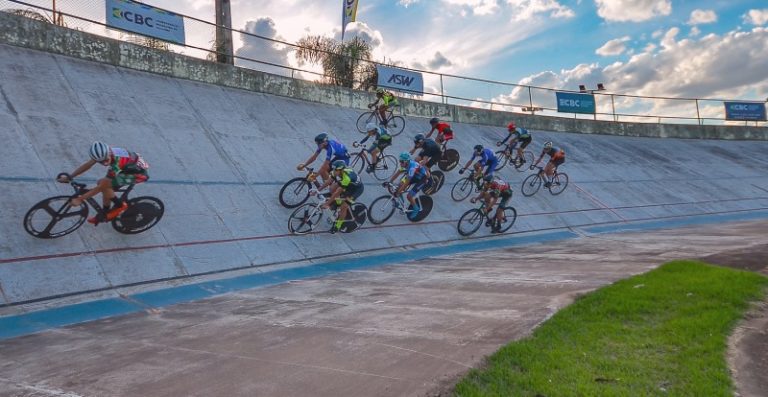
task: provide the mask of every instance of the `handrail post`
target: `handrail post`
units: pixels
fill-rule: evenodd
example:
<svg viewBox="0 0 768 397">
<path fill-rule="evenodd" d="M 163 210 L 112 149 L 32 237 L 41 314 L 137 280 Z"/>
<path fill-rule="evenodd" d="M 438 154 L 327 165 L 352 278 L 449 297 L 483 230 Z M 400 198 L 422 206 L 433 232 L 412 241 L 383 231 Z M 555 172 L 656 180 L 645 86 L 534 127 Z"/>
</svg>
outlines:
<svg viewBox="0 0 768 397">
<path fill-rule="evenodd" d="M 529 94 L 529 109 L 531 109 L 533 108 L 532 97 L 532 93 L 531 86 L 527 86 Z"/>
<path fill-rule="evenodd" d="M 697 120 L 699 125 L 702 125 L 702 121 L 700 116 L 699 103 L 698 98 L 696 99 L 695 100 L 697 115 Z"/>
<path fill-rule="evenodd" d="M 617 122 L 618 120 L 615 109 L 614 94 L 611 94 L 612 113 L 613 115 L 614 122 Z"/>
<path fill-rule="evenodd" d="M 440 86 L 442 103 L 445 104 L 446 102 L 446 100 L 444 92 L 443 80 L 443 76 L 444 75 L 440 74 Z"/>
</svg>

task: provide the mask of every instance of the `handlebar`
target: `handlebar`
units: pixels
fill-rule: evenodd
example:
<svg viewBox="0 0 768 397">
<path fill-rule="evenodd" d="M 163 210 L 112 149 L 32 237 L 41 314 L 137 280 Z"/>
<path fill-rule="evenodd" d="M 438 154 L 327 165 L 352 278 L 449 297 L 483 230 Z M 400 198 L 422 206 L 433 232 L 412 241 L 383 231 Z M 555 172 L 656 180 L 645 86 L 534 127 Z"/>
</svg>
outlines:
<svg viewBox="0 0 768 397">
<path fill-rule="evenodd" d="M 81 190 L 86 188 L 87 184 L 81 183 L 74 181 L 70 174 L 64 172 L 57 174 L 56 180 L 57 182 L 62 183 L 67 183 L 77 190 Z M 66 177 L 68 181 L 60 181 L 61 177 Z"/>
</svg>

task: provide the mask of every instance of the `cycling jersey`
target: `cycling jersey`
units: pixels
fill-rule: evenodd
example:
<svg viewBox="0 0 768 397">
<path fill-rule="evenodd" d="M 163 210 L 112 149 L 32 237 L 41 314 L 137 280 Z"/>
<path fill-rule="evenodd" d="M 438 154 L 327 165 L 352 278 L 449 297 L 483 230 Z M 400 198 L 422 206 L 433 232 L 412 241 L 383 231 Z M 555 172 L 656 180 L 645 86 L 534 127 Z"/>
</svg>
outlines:
<svg viewBox="0 0 768 397">
<path fill-rule="evenodd" d="M 342 189 L 347 190 L 351 189 L 356 188 L 362 185 L 362 181 L 355 171 L 349 168 L 342 169 L 341 175 L 336 175 L 334 172 L 333 179 Z"/>
<path fill-rule="evenodd" d="M 422 180 L 426 175 L 426 169 L 419 164 L 419 163 L 414 160 L 410 160 L 407 167 L 401 167 L 399 170 L 405 172 L 410 182 L 413 183 Z"/>
<path fill-rule="evenodd" d="M 339 142 L 335 140 L 328 140 L 326 148 L 326 160 L 330 161 L 332 157 L 341 159 L 348 158 L 348 154 L 347 149 L 344 145 Z M 319 145 L 317 151 L 316 149 L 316 154 L 319 154 L 323 149 Z"/>
<path fill-rule="evenodd" d="M 386 90 L 384 94 L 381 98 L 383 102 L 383 105 L 387 106 L 396 105 L 398 104 L 397 98 L 391 92 L 387 91 Z"/>
<path fill-rule="evenodd" d="M 112 147 L 112 158 L 109 165 L 106 177 L 112 181 L 113 188 L 118 188 L 125 185 L 140 183 L 148 180 L 147 170 L 149 166 L 139 154 L 122 148 Z"/>
<path fill-rule="evenodd" d="M 502 139 L 502 144 L 506 143 L 510 138 L 515 138 L 516 141 L 528 140 L 531 138 L 531 134 L 528 130 L 523 128 L 518 127 L 513 131 L 509 132 L 509 134 L 503 141 Z"/>
<path fill-rule="evenodd" d="M 373 148 L 377 147 L 381 149 L 391 145 L 392 137 L 387 130 L 381 127 L 376 127 L 376 132 L 372 135 L 366 135 L 366 137 L 360 141 L 360 145 L 364 143 L 373 136 L 374 140 L 373 144 L 369 150 L 373 150 Z"/>
<path fill-rule="evenodd" d="M 497 163 L 497 159 L 495 155 L 491 149 L 484 148 L 480 155 L 476 153 L 478 152 L 473 152 L 472 161 L 477 157 L 480 157 L 479 164 L 482 166 L 488 165 L 492 163 Z"/>
<path fill-rule="evenodd" d="M 565 158 L 565 152 L 561 149 L 554 147 L 553 147 L 548 150 L 544 148 L 543 152 L 551 157 L 551 160 L 555 160 L 563 158 Z"/>
<path fill-rule="evenodd" d="M 431 157 L 437 156 L 437 155 L 441 154 L 440 144 L 439 146 L 433 139 L 426 138 L 422 143 L 421 150 L 422 156 Z"/>
<path fill-rule="evenodd" d="M 443 135 L 444 139 L 447 140 L 453 139 L 453 132 L 451 127 L 448 123 L 444 122 L 438 122 L 432 129 L 432 131 L 436 130 L 438 131 L 438 135 Z"/>
<path fill-rule="evenodd" d="M 491 183 L 490 187 L 488 191 L 492 196 L 499 196 L 499 195 L 511 193 L 511 186 L 505 181 L 498 179 L 494 179 Z"/>
</svg>

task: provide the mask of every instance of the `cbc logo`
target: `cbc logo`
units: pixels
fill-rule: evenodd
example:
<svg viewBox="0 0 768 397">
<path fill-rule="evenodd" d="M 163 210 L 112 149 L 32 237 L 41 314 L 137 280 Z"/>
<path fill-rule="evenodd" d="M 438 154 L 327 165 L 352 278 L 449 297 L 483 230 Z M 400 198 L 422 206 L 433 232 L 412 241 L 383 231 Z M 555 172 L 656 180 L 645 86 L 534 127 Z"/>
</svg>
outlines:
<svg viewBox="0 0 768 397">
<path fill-rule="evenodd" d="M 113 8 L 112 16 L 116 18 L 120 18 L 133 23 L 140 25 L 144 25 L 150 27 L 154 27 L 153 22 L 153 18 L 145 16 L 128 11 L 123 12 L 120 8 Z"/>
</svg>

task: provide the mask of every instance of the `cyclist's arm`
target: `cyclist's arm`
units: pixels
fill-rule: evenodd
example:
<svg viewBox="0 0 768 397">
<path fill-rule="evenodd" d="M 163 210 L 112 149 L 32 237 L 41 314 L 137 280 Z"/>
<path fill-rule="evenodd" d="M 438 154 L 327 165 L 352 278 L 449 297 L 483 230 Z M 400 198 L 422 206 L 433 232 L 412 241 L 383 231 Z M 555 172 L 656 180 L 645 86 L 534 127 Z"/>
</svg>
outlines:
<svg viewBox="0 0 768 397">
<path fill-rule="evenodd" d="M 377 97 L 375 101 L 369 104 L 368 107 L 371 108 L 377 106 L 379 102 L 381 99 Z"/>
<path fill-rule="evenodd" d="M 537 166 L 542 159 L 545 155 L 545 151 L 542 151 L 541 155 L 538 158 L 534 163 L 532 166 Z"/>
<path fill-rule="evenodd" d="M 427 138 L 431 137 L 431 136 L 436 129 L 436 128 L 433 127 L 426 135 L 425 137 Z"/>
<path fill-rule="evenodd" d="M 403 172 L 403 170 L 402 169 L 398 169 L 389 180 L 389 183 L 393 183 L 393 181 L 399 177 Z"/>
<path fill-rule="evenodd" d="M 474 160 L 475 156 L 473 156 L 465 165 L 463 168 L 464 169 L 468 169 Z"/>
<path fill-rule="evenodd" d="M 307 160 L 304 162 L 299 164 L 299 165 L 297 168 L 301 170 L 302 169 L 308 165 L 314 162 L 317 158 L 320 152 L 320 150 L 318 150 Z"/>
<path fill-rule="evenodd" d="M 328 199 L 324 202 L 322 206 L 325 208 L 327 208 L 340 196 L 343 191 L 343 189 L 341 186 L 337 186 L 336 188 Z"/>
<path fill-rule="evenodd" d="M 79 175 L 80 175 L 87 171 L 94 165 L 97 163 L 95 160 L 90 159 L 81 165 L 70 174 L 70 180 L 73 179 Z"/>
</svg>

